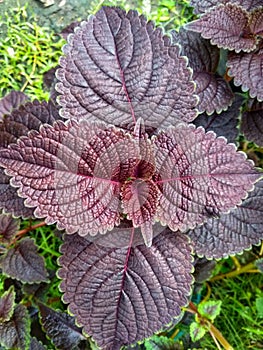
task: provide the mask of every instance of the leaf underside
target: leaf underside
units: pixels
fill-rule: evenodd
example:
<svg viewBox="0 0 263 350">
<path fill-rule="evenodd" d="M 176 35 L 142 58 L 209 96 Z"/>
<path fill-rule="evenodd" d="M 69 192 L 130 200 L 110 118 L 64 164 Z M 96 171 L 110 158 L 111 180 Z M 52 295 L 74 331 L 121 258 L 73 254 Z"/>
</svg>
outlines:
<svg viewBox="0 0 263 350">
<path fill-rule="evenodd" d="M 61 58 L 60 63 L 61 68 L 57 72 L 58 83 L 56 88 L 62 95 L 58 98 L 62 108 L 61 115 L 66 118 L 87 119 L 91 121 L 103 121 L 132 131 L 136 120 L 141 117 L 144 121 L 147 129 L 153 129 L 174 125 L 180 120 L 189 122 L 196 117 L 195 107 L 197 100 L 194 94 L 194 85 L 192 81 L 190 71 L 187 67 L 187 61 L 179 55 L 179 47 L 171 44 L 168 38 L 164 37 L 161 29 L 155 29 L 152 22 L 147 22 L 143 16 L 139 16 L 135 11 L 126 12 L 118 8 L 111 8 L 103 7 L 96 15 L 90 18 L 88 22 L 83 22 L 68 39 L 68 44 L 64 49 L 65 57 Z"/>
<path fill-rule="evenodd" d="M 190 3 L 191 6 L 194 7 L 194 13 L 199 14 L 209 11 L 211 8 L 216 6 L 220 4 L 224 4 L 224 5 L 230 2 L 234 4 L 240 5 L 243 8 L 248 11 L 258 7 L 263 6 L 263 1 L 261 0 L 230 0 L 232 1 L 226 0 L 191 0 Z"/>
<path fill-rule="evenodd" d="M 37 253 L 37 247 L 35 244 L 33 239 L 29 238 L 24 238 L 16 244 L 14 248 L 9 249 L 7 253 L 1 257 L 0 263 L 3 273 L 22 282 L 31 283 L 48 282 L 47 273 L 45 268 L 44 261 L 43 257 Z"/>
<path fill-rule="evenodd" d="M 241 123 L 241 131 L 245 136 L 248 140 L 252 141 L 258 145 L 258 146 L 263 147 L 263 102 L 260 102 L 254 101 L 252 105 L 252 106 L 249 107 L 248 111 L 247 111 L 242 114 Z"/>
<path fill-rule="evenodd" d="M 202 126 L 207 131 L 214 131 L 217 136 L 222 136 L 226 137 L 226 138 L 229 143 L 236 143 L 236 139 L 239 133 L 238 128 L 239 119 L 240 113 L 240 108 L 244 100 L 242 96 L 236 94 L 233 102 L 231 106 L 227 110 L 220 113 L 221 114 L 214 113 L 209 116 L 205 113 L 198 116 L 194 121 L 194 125 L 198 126 Z"/>
<path fill-rule="evenodd" d="M 251 53 L 240 53 L 238 54 L 234 53 L 230 53 L 228 57 L 227 64 L 229 68 L 228 74 L 234 77 L 234 83 L 237 87 L 241 85 L 243 91 L 249 91 L 250 98 L 254 98 L 256 97 L 259 101 L 263 101 L 263 72 L 262 68 L 263 60 L 263 47 L 259 50 Z"/>
<path fill-rule="evenodd" d="M 220 112 L 228 107 L 231 103 L 233 99 L 233 94 L 229 85 L 223 78 L 216 74 L 216 70 L 219 62 L 220 50 L 215 46 L 210 44 L 209 40 L 202 38 L 200 34 L 181 28 L 179 32 L 172 32 L 173 42 L 181 44 L 181 54 L 186 56 L 189 60 L 189 65 L 193 70 L 193 78 L 197 86 L 196 89 L 196 93 L 199 98 L 199 101 L 197 107 L 198 112 L 201 113 L 205 111 L 209 114 L 211 114 L 215 111 Z"/>
<path fill-rule="evenodd" d="M 263 237 L 263 182 L 262 180 L 255 184 L 255 188 L 243 202 L 240 206 L 233 210 L 228 214 L 221 215 L 219 219 L 211 218 L 207 223 L 188 232 L 188 234 L 194 246 L 194 250 L 198 255 L 217 259 L 237 254 L 245 249 L 249 249 L 252 244 L 258 244 Z"/>
<path fill-rule="evenodd" d="M 120 248 L 113 248 L 103 247 L 93 243 L 78 235 L 66 235 L 64 244 L 61 249 L 63 256 L 58 260 L 62 267 L 59 271 L 59 277 L 63 279 L 61 283 L 61 289 L 64 293 L 63 301 L 69 304 L 69 311 L 76 316 L 77 322 L 83 326 L 86 333 L 93 337 L 99 346 L 105 349 L 118 349 L 123 345 L 127 345 L 148 337 L 165 325 L 177 318 L 181 312 L 180 307 L 188 302 L 192 279 L 191 275 L 192 265 L 190 261 L 191 248 L 185 235 L 174 233 L 167 229 L 155 238 L 152 245 L 149 249 L 144 244 L 136 247 Z"/>
<path fill-rule="evenodd" d="M 219 5 L 203 15 L 198 19 L 185 25 L 187 29 L 201 33 L 202 37 L 210 40 L 212 44 L 225 49 L 234 50 L 238 52 L 242 51 L 249 52 L 255 49 L 257 42 L 256 37 L 249 26 L 250 19 L 248 12 L 239 6 L 228 2 L 226 5 Z"/>
<path fill-rule="evenodd" d="M 75 349 L 75 348 L 81 340 L 85 339 L 80 328 L 75 325 L 75 319 L 71 316 L 66 313 L 63 313 L 59 311 L 55 311 L 43 304 L 39 304 L 39 308 L 41 317 L 41 323 L 43 328 L 52 342 L 58 349 L 62 350 Z"/>
</svg>

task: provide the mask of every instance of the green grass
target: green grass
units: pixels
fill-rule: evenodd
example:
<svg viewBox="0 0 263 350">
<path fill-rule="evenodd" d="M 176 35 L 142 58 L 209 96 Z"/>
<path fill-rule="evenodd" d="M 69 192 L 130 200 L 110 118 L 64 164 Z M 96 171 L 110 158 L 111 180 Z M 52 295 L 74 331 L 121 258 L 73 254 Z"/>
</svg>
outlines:
<svg viewBox="0 0 263 350">
<path fill-rule="evenodd" d="M 56 36 L 47 28 L 39 27 L 34 16 L 28 15 L 27 6 L 10 9 L 0 20 L 0 31 L 6 30 L 6 34 L 4 38 L 0 40 L 0 64 L 1 68 L 0 77 L 0 94 L 4 95 L 13 89 L 24 91 L 30 97 L 34 99 L 37 98 L 41 100 L 48 99 L 49 93 L 43 89 L 43 73 L 56 66 L 59 58 L 64 40 Z"/>
</svg>

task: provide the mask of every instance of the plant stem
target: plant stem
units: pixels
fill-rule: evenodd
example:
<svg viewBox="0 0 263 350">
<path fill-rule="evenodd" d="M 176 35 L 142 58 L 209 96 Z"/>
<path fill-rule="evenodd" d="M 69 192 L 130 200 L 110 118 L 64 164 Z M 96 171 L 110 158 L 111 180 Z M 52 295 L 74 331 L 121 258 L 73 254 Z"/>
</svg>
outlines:
<svg viewBox="0 0 263 350">
<path fill-rule="evenodd" d="M 233 348 L 224 337 L 220 331 L 206 318 L 205 318 L 199 313 L 197 308 L 195 304 L 192 302 L 190 302 L 189 305 L 191 311 L 190 312 L 197 314 L 198 314 L 199 319 L 205 324 L 213 339 L 215 338 L 224 348 L 226 350 L 233 350 Z"/>
<path fill-rule="evenodd" d="M 248 264 L 234 270 L 233 271 L 215 276 L 208 281 L 211 282 L 212 282 L 226 278 L 229 278 L 237 276 L 240 274 L 249 272 L 252 270 L 254 273 L 255 271 L 255 267 L 254 262 L 250 262 L 252 263 L 248 263 Z"/>
<path fill-rule="evenodd" d="M 16 237 L 18 237 L 22 236 L 27 233 L 40 227 L 42 227 L 46 225 L 46 222 L 44 221 L 41 222 L 32 226 L 31 225 L 28 227 L 24 229 L 17 232 Z"/>
</svg>

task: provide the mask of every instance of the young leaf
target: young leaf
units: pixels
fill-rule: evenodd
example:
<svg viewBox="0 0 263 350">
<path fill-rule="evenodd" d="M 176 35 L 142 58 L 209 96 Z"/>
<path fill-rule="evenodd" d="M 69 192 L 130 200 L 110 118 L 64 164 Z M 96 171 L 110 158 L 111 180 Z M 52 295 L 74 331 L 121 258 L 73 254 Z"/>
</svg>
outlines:
<svg viewBox="0 0 263 350">
<path fill-rule="evenodd" d="M 237 87 L 241 85 L 243 91 L 249 91 L 250 98 L 254 98 L 256 97 L 259 101 L 263 101 L 263 73 L 262 69 L 263 55 L 263 48 L 251 53 L 241 53 L 237 54 L 233 52 L 228 55 L 227 65 L 229 68 L 228 74 L 234 77 L 234 83 Z"/>
<path fill-rule="evenodd" d="M 205 113 L 201 114 L 194 120 L 193 124 L 197 126 L 202 126 L 206 131 L 214 131 L 217 136 L 224 136 L 229 143 L 236 143 L 236 139 L 238 135 L 238 125 L 240 113 L 240 108 L 244 100 L 242 96 L 236 94 L 234 100 L 232 104 L 226 111 L 222 111 L 219 115 L 216 112 L 209 116 Z"/>
<path fill-rule="evenodd" d="M 152 22 L 147 22 L 143 16 L 139 16 L 135 11 L 126 12 L 118 8 L 103 7 L 97 14 L 81 24 L 68 39 L 68 44 L 64 49 L 65 56 L 60 61 L 61 68 L 57 72 L 58 83 L 56 88 L 62 95 L 59 99 L 62 109 L 61 115 L 66 118 L 85 119 L 92 121 L 101 121 L 130 130 L 134 128 L 137 119 L 144 119 L 146 127 L 152 129 L 176 124 L 178 120 L 190 121 L 194 119 L 196 115 L 194 108 L 197 102 L 190 71 L 187 67 L 187 61 L 179 55 L 179 47 L 171 44 L 168 38 L 164 37 L 160 28 L 155 29 Z"/>
<path fill-rule="evenodd" d="M 231 2 L 232 4 L 236 4 L 240 6 L 246 10 L 249 11 L 255 8 L 259 7 L 263 5 L 262 0 L 230 0 L 232 1 L 226 0 L 190 0 L 190 5 L 194 7 L 194 13 L 199 14 L 209 11 L 211 8 L 216 6 L 220 4 L 224 4 L 224 5 Z"/>
<path fill-rule="evenodd" d="M 198 311 L 201 315 L 202 316 L 212 321 L 214 321 L 216 317 L 220 314 L 222 301 L 221 300 L 217 301 L 213 300 L 207 300 L 209 301 L 201 302 L 198 306 Z"/>
<path fill-rule="evenodd" d="M 263 224 L 263 180 L 255 184 L 255 188 L 253 192 L 249 193 L 248 197 L 244 200 L 242 204 L 228 214 L 221 215 L 219 219 L 213 218 L 209 219 L 204 225 L 196 228 L 188 233 L 194 246 L 194 251 L 199 255 L 217 259 L 225 257 L 232 254 L 236 254 L 246 249 L 250 248 L 252 244 L 257 244 L 262 240 Z"/>
<path fill-rule="evenodd" d="M 93 337 L 99 346 L 108 349 L 118 349 L 123 345 L 127 345 L 146 338 L 179 316 L 181 312 L 180 307 L 188 302 L 192 279 L 191 274 L 192 267 L 191 260 L 191 247 L 185 236 L 179 233 L 175 234 L 168 229 L 154 238 L 152 246 L 148 248 L 144 244 L 136 247 L 118 248 L 103 247 L 89 241 L 85 238 L 78 235 L 65 235 L 65 242 L 61 248 L 62 256 L 59 260 L 61 267 L 58 274 L 62 278 L 61 289 L 64 293 L 63 301 L 69 304 L 69 311 L 76 316 L 77 322 L 83 326 L 86 333 Z"/>
<path fill-rule="evenodd" d="M 8 291 L 5 292 L 0 298 L 0 322 L 5 322 L 10 320 L 13 314 L 15 303 L 15 292 L 13 286 L 11 286 Z"/>
<path fill-rule="evenodd" d="M 12 90 L 14 91 L 12 91 L 4 97 L 0 99 L 0 121 L 2 120 L 4 115 L 9 114 L 13 111 L 11 110 L 18 108 L 21 104 L 25 103 L 28 99 L 28 97 L 22 92 Z"/>
<path fill-rule="evenodd" d="M 176 349 L 180 350 L 181 348 L 181 346 L 177 343 L 175 343 L 175 341 L 164 336 L 157 336 L 155 335 L 145 341 L 144 344 L 146 350 L 176 350 Z"/>
<path fill-rule="evenodd" d="M 244 153 L 237 153 L 234 144 L 227 144 L 224 138 L 217 138 L 213 132 L 205 133 L 203 128 L 197 128 L 193 125 L 180 124 L 176 127 L 172 127 L 158 134 L 154 141 L 156 148 L 156 171 L 158 175 L 156 182 L 161 194 L 157 211 L 157 217 L 162 224 L 168 225 L 170 229 L 183 231 L 205 221 L 209 217 L 217 215 L 228 210 L 241 203 L 241 199 L 253 188 L 253 183 L 262 176 L 253 168 L 253 163 L 246 160 Z"/>
<path fill-rule="evenodd" d="M 263 102 L 259 102 L 256 100 L 249 102 L 248 110 L 242 114 L 241 123 L 241 131 L 245 136 L 248 140 L 252 141 L 261 147 L 263 147 Z"/>
<path fill-rule="evenodd" d="M 196 322 L 192 322 L 190 325 L 190 336 L 192 341 L 195 342 L 199 340 L 205 335 L 206 331 L 207 331 L 205 327 L 200 324 Z"/>
<path fill-rule="evenodd" d="M 206 39 L 210 39 L 211 43 L 221 48 L 232 50 L 236 52 L 244 51 L 249 52 L 256 48 L 257 41 L 256 37 L 249 26 L 250 22 L 249 13 L 239 6 L 228 2 L 226 5 L 219 5 L 204 14 L 201 18 L 187 24 L 186 28 L 193 31 L 201 33 L 202 37 Z"/>
<path fill-rule="evenodd" d="M 14 237 L 18 230 L 20 225 L 20 221 L 16 219 L 13 218 L 12 215 L 10 215 L 0 214 L 0 242 L 7 244 L 11 242 L 12 238 Z"/>
<path fill-rule="evenodd" d="M 30 340 L 30 321 L 28 313 L 26 307 L 23 305 L 17 305 L 14 310 L 13 316 L 10 320 L 6 322 L 0 323 L 0 344 L 8 349 L 19 349 L 24 350 L 28 349 L 29 344 Z"/>
<path fill-rule="evenodd" d="M 41 323 L 48 336 L 56 347 L 58 349 L 64 350 L 73 349 L 77 346 L 80 341 L 85 339 L 80 328 L 76 326 L 74 318 L 66 313 L 63 313 L 52 309 L 43 304 L 39 304 L 39 308 L 41 317 Z"/>
<path fill-rule="evenodd" d="M 34 240 L 30 238 L 24 238 L 16 244 L 14 248 L 9 249 L 5 255 L 1 257 L 0 262 L 3 274 L 5 274 L 22 282 L 33 283 L 42 282 L 47 282 L 48 280 L 43 257 L 37 253 L 37 247 L 34 242 Z"/>
<path fill-rule="evenodd" d="M 215 46 L 210 44 L 208 40 L 203 39 L 199 33 L 188 31 L 181 27 L 179 33 L 172 32 L 173 40 L 181 45 L 181 54 L 185 55 L 189 60 L 189 65 L 193 70 L 193 79 L 197 85 L 196 92 L 199 98 L 199 101 L 197 107 L 199 113 L 206 111 L 209 115 L 215 111 L 220 112 L 228 107 L 231 103 L 233 99 L 233 94 L 229 85 L 223 78 L 216 74 L 216 70 L 219 62 L 220 50 Z"/>
</svg>

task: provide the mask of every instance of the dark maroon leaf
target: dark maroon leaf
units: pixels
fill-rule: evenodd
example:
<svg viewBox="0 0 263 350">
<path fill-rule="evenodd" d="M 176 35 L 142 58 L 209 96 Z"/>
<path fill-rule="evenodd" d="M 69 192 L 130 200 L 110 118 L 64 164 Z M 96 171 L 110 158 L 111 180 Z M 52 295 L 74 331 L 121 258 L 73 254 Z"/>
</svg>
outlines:
<svg viewBox="0 0 263 350">
<path fill-rule="evenodd" d="M 52 68 L 47 71 L 43 74 L 43 82 L 45 86 L 49 89 L 53 86 L 54 82 L 57 82 L 55 74 L 56 71 L 59 66 Z"/>
<path fill-rule="evenodd" d="M 37 247 L 35 244 L 33 239 L 29 238 L 24 238 L 16 244 L 14 248 L 9 249 L 7 253 L 1 257 L 0 262 L 3 274 L 4 274 L 23 282 L 32 283 L 43 282 L 41 281 L 47 282 L 48 280 L 43 257 L 37 253 Z"/>
<path fill-rule="evenodd" d="M 66 40 L 69 34 L 73 34 L 75 29 L 76 28 L 80 26 L 81 24 L 81 22 L 79 21 L 75 21 L 73 22 L 64 28 L 62 30 L 60 34 L 65 40 Z"/>
<path fill-rule="evenodd" d="M 253 34 L 259 35 L 259 36 L 263 37 L 263 0 L 262 3 L 262 7 L 258 8 L 251 12 L 250 17 L 250 28 Z"/>
<path fill-rule="evenodd" d="M 4 97 L 0 99 L 0 121 L 2 120 L 4 115 L 6 114 L 10 114 L 14 109 L 18 108 L 21 104 L 25 103 L 28 98 L 23 92 L 12 90 L 14 91 L 12 91 Z"/>
<path fill-rule="evenodd" d="M 228 74 L 234 77 L 234 83 L 237 87 L 241 85 L 243 91 L 248 91 L 249 89 L 249 94 L 252 98 L 256 97 L 259 101 L 263 101 L 263 72 L 262 68 L 263 60 L 263 48 L 262 48 L 252 53 L 240 53 L 238 54 L 234 53 L 230 53 L 228 58 L 227 65 L 229 68 Z"/>
<path fill-rule="evenodd" d="M 263 182 L 262 180 L 256 184 L 254 189 L 238 208 L 234 209 L 228 214 L 221 215 L 219 219 L 212 218 L 204 225 L 196 228 L 188 233 L 194 245 L 194 250 L 198 255 L 207 257 L 208 258 L 220 258 L 236 254 L 246 249 L 250 248 L 252 244 L 258 244 L 263 237 Z"/>
<path fill-rule="evenodd" d="M 41 321 L 43 328 L 57 349 L 66 350 L 71 349 L 75 349 L 80 341 L 85 339 L 82 333 L 82 329 L 76 326 L 74 318 L 66 313 L 62 313 L 61 311 L 56 311 L 50 308 L 43 304 L 39 304 L 39 308 L 41 317 Z"/>
<path fill-rule="evenodd" d="M 236 94 L 234 101 L 227 111 L 224 111 L 219 114 L 215 113 L 209 116 L 205 113 L 201 114 L 195 119 L 193 123 L 197 126 L 203 126 L 206 131 L 214 131 L 217 136 L 225 136 L 229 143 L 236 143 L 236 139 L 238 135 L 238 127 L 240 112 L 240 108 L 244 100 L 242 96 Z"/>
<path fill-rule="evenodd" d="M 83 22 L 68 39 L 69 43 L 64 49 L 65 56 L 59 61 L 62 68 L 57 71 L 58 84 L 57 89 L 62 95 L 59 100 L 62 107 L 62 115 L 66 118 L 88 119 L 90 121 L 101 121 L 132 130 L 137 119 L 143 118 L 147 128 L 156 128 L 176 124 L 178 120 L 190 121 L 194 119 L 196 115 L 194 108 L 197 102 L 190 71 L 187 67 L 187 61 L 179 55 L 179 47 L 171 44 L 168 38 L 164 37 L 161 29 L 155 29 L 152 22 L 147 22 L 143 16 L 139 16 L 135 11 L 126 12 L 118 8 L 103 7 L 95 16 L 91 17 L 88 22 Z"/>
<path fill-rule="evenodd" d="M 0 169 L 0 197 L 1 199 L 0 204 L 0 208 L 4 208 L 5 212 L 10 213 L 18 217 L 21 216 L 25 218 L 31 217 L 33 216 L 33 212 L 32 208 L 28 208 L 24 206 L 24 199 L 18 196 L 17 193 L 17 189 L 10 186 L 10 177 L 5 174 L 4 170 L 1 166 Z"/>
<path fill-rule="evenodd" d="M 211 278 L 212 274 L 213 271 L 216 265 L 216 261 L 212 260 L 208 260 L 205 258 L 200 258 L 196 257 L 194 263 L 194 275 L 195 285 L 199 284 L 203 284 L 206 281 Z"/>
<path fill-rule="evenodd" d="M 261 0 L 230 0 L 232 1 L 226 0 L 190 0 L 190 5 L 194 7 L 194 12 L 197 14 L 203 13 L 208 11 L 212 9 L 211 8 L 216 6 L 220 4 L 225 4 L 230 3 L 239 5 L 243 8 L 249 11 L 253 9 L 258 7 L 263 6 L 263 1 Z"/>
<path fill-rule="evenodd" d="M 10 320 L 6 322 L 0 323 L 0 344 L 8 349 L 15 349 L 24 350 L 28 349 L 29 344 L 30 340 L 30 322 L 28 313 L 26 307 L 23 305 L 17 305 L 14 310 L 14 314 Z"/>
<path fill-rule="evenodd" d="M 68 234 L 78 231 L 80 235 L 103 233 L 113 228 L 120 220 L 119 206 L 120 182 L 131 176 L 136 165 L 140 159 L 138 145 L 123 131 L 111 127 L 107 127 L 103 124 L 89 123 L 86 119 L 79 122 L 71 121 L 65 124 L 59 121 L 53 128 L 47 126 L 43 126 L 40 133 L 32 133 L 30 137 L 21 139 L 17 145 L 12 145 L 9 150 L 2 151 L 7 156 L 6 160 L 11 166 L 8 173 L 16 176 L 12 183 L 16 186 L 21 186 L 21 194 L 27 197 L 26 204 L 30 206 L 39 206 L 34 213 L 36 217 L 47 217 L 46 222 L 50 224 L 57 221 L 59 229 L 67 228 Z"/>
<path fill-rule="evenodd" d="M 248 110 L 242 114 L 241 123 L 241 131 L 245 136 L 247 139 L 254 142 L 261 147 L 263 147 L 263 102 L 259 102 L 256 100 L 250 100 L 249 107 L 248 105 Z"/>
<path fill-rule="evenodd" d="M 40 341 L 33 337 L 32 339 L 31 337 L 30 346 L 29 350 L 46 350 L 46 348 Z"/>
<path fill-rule="evenodd" d="M 59 119 L 58 111 L 56 109 L 52 101 L 46 102 L 41 102 L 35 101 L 33 102 L 28 102 L 20 107 L 19 109 L 15 110 L 9 115 L 4 117 L 3 121 L 0 124 L 0 148 L 7 148 L 10 143 L 14 143 L 20 137 L 27 134 L 30 130 L 38 130 L 42 124 L 46 123 L 51 124 L 57 119 Z M 33 216 L 33 209 L 24 207 L 24 200 L 17 195 L 17 190 L 9 185 L 10 177 L 5 174 L 3 168 L 0 167 L 0 193 L 1 199 L 0 208 L 4 208 L 5 211 L 12 213 L 16 216 L 31 217 Z"/>
<path fill-rule="evenodd" d="M 224 138 L 217 138 L 213 132 L 205 133 L 204 128 L 197 128 L 193 125 L 180 124 L 176 127 L 172 127 L 165 131 L 159 133 L 155 139 L 156 151 L 155 157 L 158 176 L 156 183 L 160 189 L 161 195 L 157 212 L 157 218 L 163 224 L 169 225 L 170 229 L 183 231 L 203 222 L 209 217 L 217 215 L 228 210 L 241 203 L 241 201 L 253 187 L 253 183 L 262 176 L 253 168 L 253 162 L 246 160 L 245 154 L 241 152 L 236 152 L 236 147 L 232 144 L 227 144 Z"/>
<path fill-rule="evenodd" d="M 61 284 L 61 290 L 65 293 L 63 299 L 69 306 L 70 312 L 75 315 L 78 323 L 84 326 L 84 331 L 91 336 L 99 346 L 109 350 L 118 349 L 123 345 L 127 345 L 148 337 L 161 328 L 179 316 L 181 312 L 180 307 L 188 303 L 192 280 L 191 273 L 192 269 L 191 258 L 191 247 L 185 237 L 181 233 L 176 234 L 167 229 L 162 233 L 155 237 L 151 248 L 141 245 L 136 247 L 118 248 L 103 247 L 93 243 L 89 243 L 86 239 L 77 235 L 66 235 L 64 244 L 61 249 L 63 255 L 59 260 L 62 267 L 59 271 L 59 275 L 63 280 Z"/>
<path fill-rule="evenodd" d="M 18 230 L 20 225 L 20 221 L 12 217 L 12 215 L 0 214 L 0 242 L 5 243 L 10 243 L 13 237 L 14 237 Z"/>
<path fill-rule="evenodd" d="M 0 323 L 5 322 L 10 320 L 13 314 L 15 303 L 15 294 L 13 286 L 11 286 L 8 291 L 5 292 L 0 298 Z"/>
<path fill-rule="evenodd" d="M 206 39 L 210 39 L 212 44 L 216 45 L 221 48 L 233 50 L 237 52 L 244 51 L 248 52 L 255 49 L 257 43 L 256 36 L 252 35 L 251 29 L 249 26 L 249 13 L 236 4 L 228 3 L 225 5 L 220 5 L 205 13 L 201 18 L 187 24 L 186 28 L 200 33 Z"/>
<path fill-rule="evenodd" d="M 197 85 L 196 89 L 196 93 L 199 97 L 199 101 L 197 107 L 199 113 L 207 112 L 207 114 L 211 114 L 215 112 L 219 113 L 223 110 L 226 110 L 232 102 L 234 96 L 228 83 L 222 77 L 217 74 L 213 74 L 205 72 L 194 74 L 193 78 Z"/>
<path fill-rule="evenodd" d="M 189 64 L 193 71 L 193 78 L 197 86 L 196 90 L 199 100 L 197 107 L 199 113 L 206 111 L 209 115 L 215 111 L 220 112 L 228 107 L 231 103 L 233 99 L 233 94 L 229 85 L 225 80 L 216 73 L 220 55 L 220 50 L 215 46 L 210 44 L 208 40 L 202 38 L 199 33 L 188 31 L 181 27 L 179 33 L 173 32 L 173 40 L 181 45 L 181 54 L 185 55 L 189 60 Z"/>
</svg>

